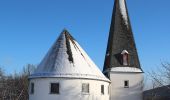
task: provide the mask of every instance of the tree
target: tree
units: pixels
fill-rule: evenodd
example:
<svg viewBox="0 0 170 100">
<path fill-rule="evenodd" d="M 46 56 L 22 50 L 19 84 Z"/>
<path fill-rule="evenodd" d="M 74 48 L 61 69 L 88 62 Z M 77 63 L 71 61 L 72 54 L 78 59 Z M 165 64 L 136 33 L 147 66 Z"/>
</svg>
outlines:
<svg viewBox="0 0 170 100">
<path fill-rule="evenodd" d="M 153 69 L 150 73 L 149 71 L 149 76 L 150 76 L 153 83 L 154 83 L 154 87 L 158 87 L 163 86 L 170 85 L 170 63 L 166 63 L 168 62 L 164 63 L 161 63 L 161 66 L 157 69 L 159 70 L 154 71 Z M 169 88 L 170 90 L 170 87 L 166 87 Z"/>
<path fill-rule="evenodd" d="M 144 100 L 169 100 L 170 98 L 169 94 L 170 92 L 170 63 L 166 63 L 168 62 L 164 63 L 161 63 L 161 66 L 156 69 L 158 70 L 153 70 L 150 72 L 148 72 L 149 77 L 150 76 L 152 87 L 153 88 L 144 92 Z"/>
<path fill-rule="evenodd" d="M 4 91 L 4 86 L 3 88 L 4 84 L 4 80 L 5 78 L 3 69 L 0 67 L 0 92 L 1 90 L 0 95 L 0 100 L 1 100 L 2 95 L 3 97 L 3 91 L 4 93 L 3 89 Z"/>
<path fill-rule="evenodd" d="M 2 80 L 6 77 L 4 76 L 5 74 L 4 70 L 0 67 L 0 80 Z"/>
<path fill-rule="evenodd" d="M 11 75 L 6 75 L 5 77 L 4 72 L 0 67 L 0 100 L 28 100 L 28 91 L 29 83 L 28 79 L 29 75 L 33 73 L 36 67 L 37 66 L 31 65 L 33 64 L 29 64 L 25 66 L 24 67 L 21 73 L 15 73 Z"/>
<path fill-rule="evenodd" d="M 36 66 L 31 64 L 28 64 L 24 67 L 19 79 L 20 84 L 21 85 L 17 88 L 20 89 L 21 93 L 20 91 L 18 98 L 21 98 L 18 100 L 28 100 L 29 93 L 28 95 L 29 90 L 28 87 L 29 87 L 29 83 L 28 79 L 29 75 L 31 75 L 35 70 Z"/>
</svg>

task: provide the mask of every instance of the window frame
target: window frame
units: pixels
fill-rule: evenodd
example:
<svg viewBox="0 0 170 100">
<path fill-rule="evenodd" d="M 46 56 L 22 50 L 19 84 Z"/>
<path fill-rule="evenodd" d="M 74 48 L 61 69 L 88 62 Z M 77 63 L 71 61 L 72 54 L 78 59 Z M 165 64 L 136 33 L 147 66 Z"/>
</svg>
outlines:
<svg viewBox="0 0 170 100">
<path fill-rule="evenodd" d="M 102 86 L 101 84 L 101 93 L 103 96 L 105 91 L 103 90 L 105 89 L 103 84 Z"/>
<path fill-rule="evenodd" d="M 129 88 L 129 80 L 124 80 L 124 88 Z"/>
<path fill-rule="evenodd" d="M 88 83 L 82 83 L 82 90 L 81 90 L 83 94 L 89 94 L 90 92 L 90 84 Z M 84 90 L 84 88 L 85 88 L 85 89 Z"/>
<path fill-rule="evenodd" d="M 51 83 L 50 84 L 50 90 L 49 88 L 50 92 L 49 90 L 50 94 L 60 94 L 60 84 L 57 82 L 53 82 Z M 52 85 L 56 85 L 58 87 L 57 90 L 53 90 L 52 92 Z"/>
<path fill-rule="evenodd" d="M 34 94 L 35 90 L 35 85 L 32 81 L 30 84 L 30 94 Z"/>
</svg>

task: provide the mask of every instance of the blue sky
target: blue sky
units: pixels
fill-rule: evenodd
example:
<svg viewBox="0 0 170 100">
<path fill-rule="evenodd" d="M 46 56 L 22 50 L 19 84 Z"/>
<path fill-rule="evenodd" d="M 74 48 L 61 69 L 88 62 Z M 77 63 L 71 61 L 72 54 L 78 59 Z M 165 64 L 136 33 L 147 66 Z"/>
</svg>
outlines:
<svg viewBox="0 0 170 100">
<path fill-rule="evenodd" d="M 21 71 L 23 66 L 27 64 L 38 64 L 46 54 L 48 50 L 64 28 L 65 28 L 72 34 L 93 60 L 102 70 L 103 65 L 108 36 L 110 25 L 113 6 L 114 0 L 0 0 L 0 64 L 7 73 L 17 72 Z M 145 72 L 146 72 L 160 65 L 161 61 L 170 61 L 169 51 L 170 49 L 169 42 L 170 44 L 170 30 L 169 26 L 170 22 L 170 13 L 169 8 L 170 0 L 126 0 L 128 5 L 129 13 L 134 34 L 138 51 L 141 64 Z"/>
</svg>

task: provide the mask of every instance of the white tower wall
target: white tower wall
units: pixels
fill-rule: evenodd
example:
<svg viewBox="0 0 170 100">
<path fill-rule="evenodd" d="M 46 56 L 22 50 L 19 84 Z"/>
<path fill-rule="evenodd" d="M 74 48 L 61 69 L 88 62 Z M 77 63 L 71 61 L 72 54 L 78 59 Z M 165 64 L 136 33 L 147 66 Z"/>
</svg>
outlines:
<svg viewBox="0 0 170 100">
<path fill-rule="evenodd" d="M 143 83 L 143 73 L 129 72 L 110 72 L 109 75 L 110 75 L 111 85 L 110 89 L 111 93 L 111 100 L 144 100 L 142 99 Z M 129 87 L 127 88 L 124 87 L 124 81 L 128 81 Z"/>
<path fill-rule="evenodd" d="M 30 83 L 34 83 L 34 94 L 29 94 L 29 100 L 109 100 L 108 88 L 110 83 L 108 82 L 96 80 L 82 79 L 78 79 L 60 78 L 37 78 L 35 79 L 30 79 Z M 60 94 L 50 94 L 50 83 L 59 83 Z M 82 83 L 89 83 L 89 93 L 82 93 Z M 101 93 L 101 85 L 104 85 L 104 94 Z"/>
</svg>

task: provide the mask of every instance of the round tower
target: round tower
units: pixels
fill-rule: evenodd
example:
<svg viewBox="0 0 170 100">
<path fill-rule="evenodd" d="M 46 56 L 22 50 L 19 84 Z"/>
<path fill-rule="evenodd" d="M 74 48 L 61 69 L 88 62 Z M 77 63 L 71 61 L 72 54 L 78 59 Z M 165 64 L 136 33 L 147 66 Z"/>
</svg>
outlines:
<svg viewBox="0 0 170 100">
<path fill-rule="evenodd" d="M 80 46 L 74 38 L 70 35 L 68 31 L 64 30 L 46 55 L 42 61 L 39 65 L 34 74 L 32 74 L 29 78 L 29 100 L 109 100 L 109 86 L 110 82 L 102 73 L 85 52 Z"/>
</svg>

